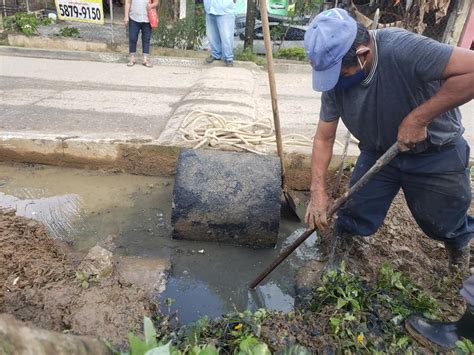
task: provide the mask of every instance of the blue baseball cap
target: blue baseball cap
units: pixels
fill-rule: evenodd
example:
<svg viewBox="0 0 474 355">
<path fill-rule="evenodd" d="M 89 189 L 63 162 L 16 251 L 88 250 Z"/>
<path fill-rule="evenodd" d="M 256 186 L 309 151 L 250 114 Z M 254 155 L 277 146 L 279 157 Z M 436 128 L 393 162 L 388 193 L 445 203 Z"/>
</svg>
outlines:
<svg viewBox="0 0 474 355">
<path fill-rule="evenodd" d="M 342 59 L 347 53 L 351 47 L 356 37 L 357 29 L 357 23 L 344 9 L 334 8 L 323 12 L 317 15 L 310 24 L 305 34 L 304 41 L 304 48 L 313 68 L 312 77 L 313 90 L 318 91 L 328 91 L 335 87 L 339 79 L 341 69 Z"/>
</svg>

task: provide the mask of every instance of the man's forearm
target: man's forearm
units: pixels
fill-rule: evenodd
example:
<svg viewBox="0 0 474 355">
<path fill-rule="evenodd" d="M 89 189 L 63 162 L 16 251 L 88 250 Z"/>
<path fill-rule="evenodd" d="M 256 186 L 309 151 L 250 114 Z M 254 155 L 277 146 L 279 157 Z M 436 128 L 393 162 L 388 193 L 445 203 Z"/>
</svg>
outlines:
<svg viewBox="0 0 474 355">
<path fill-rule="evenodd" d="M 311 192 L 322 191 L 326 191 L 326 180 L 328 168 L 332 157 L 333 148 L 335 137 L 331 140 L 322 140 L 315 137 L 313 145 L 312 158 L 312 167 Z"/>
<path fill-rule="evenodd" d="M 468 73 L 463 75 L 453 76 L 447 79 L 443 84 L 440 89 L 432 98 L 416 108 L 409 114 L 421 125 L 426 126 L 435 118 L 455 107 L 459 106 L 473 99 L 474 97 L 474 73 Z"/>
</svg>

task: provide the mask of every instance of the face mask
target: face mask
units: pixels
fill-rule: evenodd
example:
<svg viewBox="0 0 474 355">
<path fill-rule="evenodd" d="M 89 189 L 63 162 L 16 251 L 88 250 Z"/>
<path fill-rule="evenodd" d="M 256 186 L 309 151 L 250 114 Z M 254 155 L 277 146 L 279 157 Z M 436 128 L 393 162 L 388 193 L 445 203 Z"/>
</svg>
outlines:
<svg viewBox="0 0 474 355">
<path fill-rule="evenodd" d="M 350 88 L 360 83 L 365 79 L 366 75 L 364 69 L 365 63 L 367 62 L 364 62 L 364 64 L 361 63 L 359 58 L 357 56 L 357 58 L 360 68 L 357 72 L 351 75 L 347 76 L 341 76 L 338 81 L 338 82 L 335 87 L 336 89 L 340 89 L 345 90 Z M 358 54 L 357 51 L 356 54 Z"/>
</svg>

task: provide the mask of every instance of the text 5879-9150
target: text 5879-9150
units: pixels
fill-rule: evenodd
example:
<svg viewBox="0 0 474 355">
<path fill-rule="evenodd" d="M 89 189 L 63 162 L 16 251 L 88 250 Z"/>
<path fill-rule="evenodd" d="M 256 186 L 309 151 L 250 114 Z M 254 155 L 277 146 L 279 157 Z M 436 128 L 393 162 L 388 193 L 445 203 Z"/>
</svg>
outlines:
<svg viewBox="0 0 474 355">
<path fill-rule="evenodd" d="M 75 18 L 85 20 L 94 20 L 98 21 L 101 20 L 101 13 L 100 8 L 85 6 L 59 4 L 60 17 L 64 17 Z"/>
</svg>

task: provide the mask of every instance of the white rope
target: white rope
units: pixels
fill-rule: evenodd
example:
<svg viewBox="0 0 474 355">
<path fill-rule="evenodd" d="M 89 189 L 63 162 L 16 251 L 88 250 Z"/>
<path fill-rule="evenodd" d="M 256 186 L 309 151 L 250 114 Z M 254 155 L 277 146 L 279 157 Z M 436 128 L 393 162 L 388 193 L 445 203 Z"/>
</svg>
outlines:
<svg viewBox="0 0 474 355">
<path fill-rule="evenodd" d="M 265 154 L 254 149 L 258 145 L 274 146 L 276 142 L 275 134 L 272 122 L 269 118 L 262 119 L 255 122 L 248 122 L 237 120 L 228 120 L 221 115 L 203 111 L 197 110 L 189 113 L 184 119 L 179 129 L 183 140 L 193 145 L 193 148 L 196 149 L 205 145 L 212 147 L 226 145 L 249 151 L 258 154 Z M 311 147 L 313 143 L 313 139 L 300 134 L 288 134 L 282 136 L 283 144 L 287 146 L 294 146 Z M 345 145 L 336 140 L 335 142 L 342 147 Z"/>
</svg>

